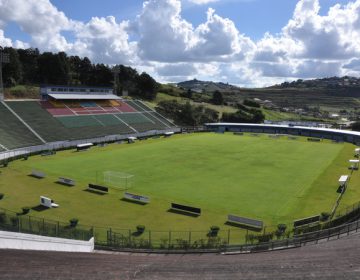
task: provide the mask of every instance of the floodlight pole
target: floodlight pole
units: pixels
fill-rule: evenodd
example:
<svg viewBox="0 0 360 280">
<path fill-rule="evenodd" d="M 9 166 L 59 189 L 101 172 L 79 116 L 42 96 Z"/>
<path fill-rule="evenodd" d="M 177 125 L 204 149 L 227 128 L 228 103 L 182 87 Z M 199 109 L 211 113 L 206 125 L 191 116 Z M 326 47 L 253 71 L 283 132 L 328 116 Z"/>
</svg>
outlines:
<svg viewBox="0 0 360 280">
<path fill-rule="evenodd" d="M 118 88 L 119 76 L 120 70 L 119 66 L 114 66 L 116 67 L 113 67 L 112 71 L 114 75 L 114 92 L 117 96 L 118 94 L 117 90 Z"/>
<path fill-rule="evenodd" d="M 0 102 L 4 101 L 4 88 L 3 84 L 2 69 L 3 64 L 11 62 L 10 61 L 9 54 L 5 53 L 1 51 L 0 52 Z"/>
</svg>

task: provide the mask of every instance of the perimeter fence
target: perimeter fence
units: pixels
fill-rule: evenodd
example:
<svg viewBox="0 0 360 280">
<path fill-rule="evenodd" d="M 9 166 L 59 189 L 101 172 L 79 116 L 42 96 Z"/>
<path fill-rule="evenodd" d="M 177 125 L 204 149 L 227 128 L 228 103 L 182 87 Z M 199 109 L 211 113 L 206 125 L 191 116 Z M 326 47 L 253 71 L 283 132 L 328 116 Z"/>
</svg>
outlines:
<svg viewBox="0 0 360 280">
<path fill-rule="evenodd" d="M 93 236 L 93 228 L 84 226 L 75 226 L 67 223 L 40 218 L 24 214 L 23 212 L 19 212 L 19 213 L 12 211 L 6 209 L 0 208 L 0 230 L 7 231 L 16 232 L 39 235 L 52 237 L 56 237 L 69 239 L 80 240 L 84 240 L 89 241 Z"/>
<path fill-rule="evenodd" d="M 9 151 L 0 152 L 0 165 L 4 165 L 11 161 L 42 153 L 43 152 L 63 150 L 74 148 L 78 145 L 82 144 L 91 143 L 96 144 L 109 143 L 120 142 L 125 140 L 130 137 L 136 137 L 140 140 L 158 136 L 163 134 L 167 132 L 173 132 L 177 133 L 181 131 L 181 129 L 175 127 L 171 129 L 161 130 L 153 130 L 145 132 L 133 134 L 114 135 L 110 135 L 101 137 L 85 139 L 53 142 L 35 146 L 27 147 L 16 149 Z"/>
</svg>

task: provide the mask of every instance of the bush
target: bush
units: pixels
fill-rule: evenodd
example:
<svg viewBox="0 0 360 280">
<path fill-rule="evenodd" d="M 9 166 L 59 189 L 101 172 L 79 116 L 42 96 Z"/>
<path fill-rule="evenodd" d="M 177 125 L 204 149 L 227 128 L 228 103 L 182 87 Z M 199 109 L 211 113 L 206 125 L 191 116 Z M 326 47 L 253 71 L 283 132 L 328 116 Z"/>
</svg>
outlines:
<svg viewBox="0 0 360 280">
<path fill-rule="evenodd" d="M 320 215 L 320 221 L 324 222 L 328 220 L 330 218 L 331 214 L 327 212 L 322 212 Z"/>
<path fill-rule="evenodd" d="M 24 215 L 29 213 L 30 211 L 30 207 L 22 207 L 22 212 L 23 210 L 22 214 L 24 214 Z"/>
<path fill-rule="evenodd" d="M 260 104 L 253 100 L 247 99 L 243 101 L 243 104 L 250 107 L 260 108 Z"/>
<path fill-rule="evenodd" d="M 17 227 L 19 223 L 19 221 L 17 217 L 11 217 L 10 220 L 13 227 Z"/>
<path fill-rule="evenodd" d="M 79 221 L 77 218 L 73 218 L 69 220 L 71 228 L 72 227 L 76 227 Z"/>
<path fill-rule="evenodd" d="M 277 229 L 278 227 L 278 231 L 284 233 L 286 231 L 287 227 L 287 225 L 285 224 L 278 224 Z"/>
<path fill-rule="evenodd" d="M 217 236 L 218 233 L 220 229 L 219 226 L 211 226 L 210 229 L 210 235 L 213 236 Z"/>
<path fill-rule="evenodd" d="M 3 199 L 4 195 L 3 193 L 0 193 L 0 200 Z"/>
<path fill-rule="evenodd" d="M 275 232 L 275 234 L 278 239 L 282 236 L 283 236 L 286 230 L 287 226 L 286 224 L 278 224 L 277 229 Z"/>
<path fill-rule="evenodd" d="M 4 224 L 6 221 L 6 213 L 4 211 L 0 211 L 0 224 Z"/>
<path fill-rule="evenodd" d="M 145 226 L 143 225 L 137 225 L 137 227 L 136 228 L 138 233 L 143 233 L 145 230 Z"/>
<path fill-rule="evenodd" d="M 259 243 L 261 243 L 270 242 L 273 238 L 273 233 L 268 233 L 266 234 L 257 236 L 257 239 Z"/>
</svg>

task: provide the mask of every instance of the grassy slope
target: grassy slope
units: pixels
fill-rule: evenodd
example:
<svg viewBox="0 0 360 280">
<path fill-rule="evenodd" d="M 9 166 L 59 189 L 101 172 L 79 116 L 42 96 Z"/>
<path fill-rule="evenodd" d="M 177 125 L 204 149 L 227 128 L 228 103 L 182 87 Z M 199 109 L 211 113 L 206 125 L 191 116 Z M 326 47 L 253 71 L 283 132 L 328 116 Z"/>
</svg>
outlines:
<svg viewBox="0 0 360 280">
<path fill-rule="evenodd" d="M 32 215 L 65 221 L 73 217 L 78 217 L 83 224 L 121 228 L 133 228 L 138 224 L 143 224 L 154 230 L 205 230 L 214 223 L 226 228 L 224 224 L 228 213 L 262 219 L 268 224 L 275 224 L 279 222 L 290 222 L 294 219 L 330 210 L 336 198 L 337 180 L 342 173 L 346 174 L 347 161 L 354 149 L 350 144 L 312 143 L 303 140 L 271 139 L 265 136 L 261 137 L 203 134 L 177 136 L 169 139 L 153 139 L 130 145 L 112 145 L 105 148 L 93 148 L 90 152 L 80 153 L 69 151 L 59 153 L 54 157 L 35 157 L 25 161 L 18 161 L 2 171 L 0 189 L 6 195 L 0 206 L 18 211 L 23 206 L 36 206 L 40 195 L 47 195 L 60 204 L 60 208 L 41 212 L 31 211 Z M 119 170 L 136 175 L 132 192 L 151 196 L 151 204 L 144 206 L 122 201 L 122 192 L 113 190 L 108 195 L 98 195 L 84 191 L 87 183 L 95 181 L 95 173 L 100 170 Z M 167 212 L 170 202 L 177 202 L 201 207 L 203 211 L 202 217 L 194 218 Z M 77 186 L 72 188 L 53 183 L 60 176 L 66 176 L 77 180 Z M 46 179 L 38 180 L 28 176 L 32 168 L 45 171 L 48 175 Z M 351 199 L 344 197 L 342 204 L 349 203 L 360 199 L 360 192 L 354 188 L 351 192 Z M 353 176 L 354 183 L 359 181 L 359 172 Z"/>
</svg>

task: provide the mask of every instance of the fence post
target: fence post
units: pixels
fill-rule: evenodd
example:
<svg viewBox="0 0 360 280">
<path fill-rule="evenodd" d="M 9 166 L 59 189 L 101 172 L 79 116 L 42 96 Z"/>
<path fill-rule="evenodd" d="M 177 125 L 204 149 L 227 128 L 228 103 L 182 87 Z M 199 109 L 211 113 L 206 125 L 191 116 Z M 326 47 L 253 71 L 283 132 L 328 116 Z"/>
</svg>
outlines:
<svg viewBox="0 0 360 280">
<path fill-rule="evenodd" d="M 29 219 L 28 223 L 29 221 L 29 230 L 32 234 L 32 227 L 31 220 L 31 216 L 28 216 L 28 221 Z"/>
<path fill-rule="evenodd" d="M 228 229 L 228 239 L 227 243 L 229 246 L 230 242 L 230 229 Z"/>
<path fill-rule="evenodd" d="M 110 245 L 111 247 L 112 243 L 112 230 L 110 227 L 109 230 L 107 232 L 107 241 L 108 245 Z"/>
<path fill-rule="evenodd" d="M 132 242 L 131 235 L 131 231 L 129 228 L 129 246 L 132 247 Z"/>
<path fill-rule="evenodd" d="M 170 249 L 171 241 L 171 231 L 169 231 L 169 238 L 168 249 Z"/>
<path fill-rule="evenodd" d="M 189 246 L 191 246 L 191 230 L 189 230 L 189 240 L 188 243 L 189 241 Z"/>
<path fill-rule="evenodd" d="M 151 242 L 152 244 L 151 239 L 151 230 L 149 230 L 149 247 L 152 247 Z"/>
</svg>

